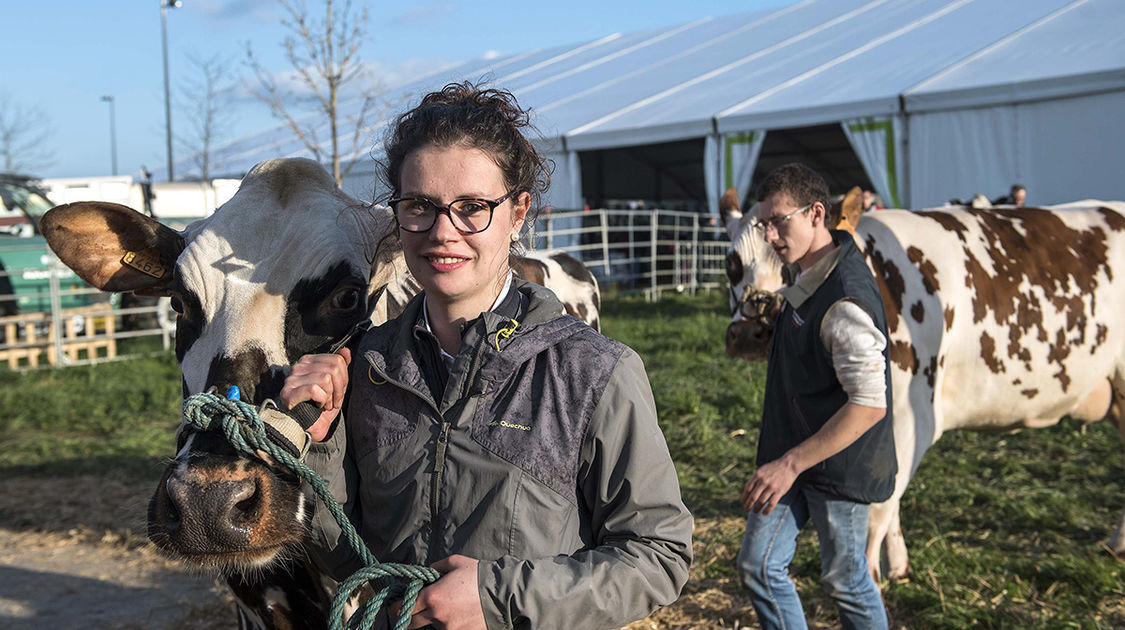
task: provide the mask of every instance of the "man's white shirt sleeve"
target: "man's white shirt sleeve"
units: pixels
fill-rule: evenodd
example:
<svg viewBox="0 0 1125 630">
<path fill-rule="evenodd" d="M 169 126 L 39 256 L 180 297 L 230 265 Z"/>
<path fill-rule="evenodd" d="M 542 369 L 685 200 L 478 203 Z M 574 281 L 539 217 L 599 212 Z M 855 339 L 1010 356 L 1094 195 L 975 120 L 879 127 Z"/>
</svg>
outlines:
<svg viewBox="0 0 1125 630">
<path fill-rule="evenodd" d="M 883 354 L 887 341 L 865 309 L 851 300 L 845 299 L 834 303 L 824 315 L 821 326 L 821 340 L 830 354 L 836 375 L 851 403 L 878 408 L 886 408 L 886 384 L 884 379 L 885 359 Z"/>
</svg>

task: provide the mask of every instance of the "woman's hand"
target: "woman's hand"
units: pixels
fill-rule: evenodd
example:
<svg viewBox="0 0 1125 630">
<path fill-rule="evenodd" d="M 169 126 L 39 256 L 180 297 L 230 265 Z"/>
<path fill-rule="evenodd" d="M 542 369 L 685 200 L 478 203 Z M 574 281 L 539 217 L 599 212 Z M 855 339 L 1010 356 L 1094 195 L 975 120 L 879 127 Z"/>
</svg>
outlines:
<svg viewBox="0 0 1125 630">
<path fill-rule="evenodd" d="M 311 401 L 322 409 L 320 417 L 307 431 L 312 439 L 318 442 L 324 441 L 342 406 L 348 383 L 348 366 L 351 360 L 350 350 L 346 347 L 340 349 L 338 353 L 305 355 L 294 364 L 290 374 L 286 379 L 279 395 L 280 402 L 288 410 L 299 402 Z"/>
<path fill-rule="evenodd" d="M 443 574 L 436 582 L 422 589 L 416 602 L 409 629 L 421 628 L 430 623 L 439 630 L 487 630 L 479 595 L 477 575 L 479 560 L 461 555 L 452 555 L 431 566 Z"/>
</svg>

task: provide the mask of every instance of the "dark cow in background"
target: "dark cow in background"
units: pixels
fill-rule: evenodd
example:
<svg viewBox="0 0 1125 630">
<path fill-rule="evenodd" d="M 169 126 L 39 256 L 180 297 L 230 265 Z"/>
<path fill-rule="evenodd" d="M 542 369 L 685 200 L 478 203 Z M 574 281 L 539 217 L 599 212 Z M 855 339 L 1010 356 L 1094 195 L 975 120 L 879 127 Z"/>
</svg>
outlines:
<svg viewBox="0 0 1125 630">
<path fill-rule="evenodd" d="M 277 396 L 290 365 L 305 353 L 324 349 L 368 316 L 376 325 L 398 314 L 419 288 L 405 266 L 389 209 L 367 207 L 343 193 L 319 164 L 306 159 L 285 159 L 260 163 L 246 176 L 237 194 L 213 215 L 192 224 L 181 234 L 124 206 L 94 202 L 63 205 L 44 215 L 41 229 L 55 253 L 87 282 L 106 291 L 170 295 L 177 314 L 176 355 L 181 366 L 184 396 L 237 384 L 245 401 L 255 403 Z M 318 573 L 303 549 L 312 500 L 289 475 L 261 461 L 240 456 L 214 432 L 188 432 L 150 502 L 149 536 L 164 553 L 204 568 L 223 572 L 238 602 L 240 628 L 324 628 L 335 583 Z M 513 267 L 557 293 L 569 311 L 597 327 L 598 287 L 588 269 L 564 253 L 513 257 Z"/>
<path fill-rule="evenodd" d="M 872 570 L 879 571 L 881 550 L 886 552 L 885 575 L 897 579 L 910 568 L 900 525 L 899 502 L 924 453 L 945 431 L 953 429 L 1003 430 L 1054 425 L 1064 415 L 1086 424 L 1109 417 L 1125 435 L 1125 247 L 1125 202 L 1084 201 L 1054 207 L 982 210 L 950 207 L 926 211 L 884 210 L 859 216 L 858 206 L 845 203 L 843 214 L 854 226 L 854 236 L 880 286 L 888 319 L 894 423 L 899 472 L 894 493 L 888 501 L 872 506 L 867 553 Z M 757 208 L 741 215 L 734 192 L 724 197 L 725 222 L 732 239 L 727 266 L 735 314 L 727 332 L 727 353 L 741 358 L 763 358 L 770 337 L 775 293 L 782 285 L 782 264 L 751 223 Z M 1125 523 L 1121 521 L 1107 544 L 1118 557 L 1125 557 Z"/>
</svg>

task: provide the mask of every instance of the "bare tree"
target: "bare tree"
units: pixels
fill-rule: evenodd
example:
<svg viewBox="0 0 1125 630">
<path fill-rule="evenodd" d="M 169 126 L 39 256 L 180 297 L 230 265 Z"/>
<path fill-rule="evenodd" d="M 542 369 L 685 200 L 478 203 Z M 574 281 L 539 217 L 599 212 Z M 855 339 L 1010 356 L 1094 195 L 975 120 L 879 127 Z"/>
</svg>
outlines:
<svg viewBox="0 0 1125 630">
<path fill-rule="evenodd" d="M 18 171 L 31 171 L 49 166 L 53 161 L 53 152 L 48 144 L 50 137 L 50 120 L 41 108 L 17 105 L 5 94 L 0 94 L 0 170 L 9 172 Z"/>
<path fill-rule="evenodd" d="M 214 161 L 212 152 L 217 143 L 225 139 L 233 124 L 233 117 L 231 93 L 237 81 L 229 67 L 229 63 L 217 56 L 206 59 L 189 56 L 189 60 L 195 71 L 194 75 L 180 86 L 181 102 L 185 103 L 186 116 L 190 125 L 190 133 L 177 139 L 184 149 L 192 155 L 204 181 L 209 181 L 214 166 L 219 166 Z"/>
<path fill-rule="evenodd" d="M 353 160 L 341 171 L 341 158 L 357 155 L 363 147 L 380 92 L 379 88 L 357 56 L 367 37 L 368 11 L 364 8 L 355 12 L 351 0 L 323 0 L 324 16 L 322 20 L 311 18 L 302 0 L 275 0 L 287 13 L 282 23 L 290 33 L 281 43 L 293 71 L 292 77 L 297 89 L 279 83 L 278 79 L 264 68 L 247 45 L 247 60 L 257 79 L 255 95 L 267 104 L 274 116 L 287 124 L 318 162 L 330 163 L 334 177 L 339 185 L 356 160 Z M 354 87 L 358 106 L 354 114 L 342 120 L 341 97 L 345 89 Z M 318 116 L 303 116 L 305 111 L 315 112 Z M 344 136 L 347 148 L 340 146 Z M 345 125 L 350 132 L 340 132 Z"/>
</svg>

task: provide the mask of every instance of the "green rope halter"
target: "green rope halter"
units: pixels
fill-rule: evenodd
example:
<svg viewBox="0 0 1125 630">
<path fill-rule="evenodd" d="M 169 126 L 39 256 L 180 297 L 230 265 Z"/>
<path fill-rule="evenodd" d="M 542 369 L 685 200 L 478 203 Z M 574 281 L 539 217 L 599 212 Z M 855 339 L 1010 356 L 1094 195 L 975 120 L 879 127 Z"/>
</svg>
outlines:
<svg viewBox="0 0 1125 630">
<path fill-rule="evenodd" d="M 211 393 L 200 393 L 187 398 L 183 404 L 183 417 L 189 425 L 201 431 L 220 430 L 235 449 L 255 458 L 260 451 L 266 453 L 281 466 L 294 472 L 298 478 L 310 485 L 335 518 L 348 542 L 366 565 L 340 584 L 333 601 L 329 615 L 329 630 L 341 630 L 345 627 L 344 608 L 348 600 L 371 579 L 386 578 L 386 585 L 358 609 L 345 624 L 350 630 L 366 630 L 371 628 L 377 614 L 388 600 L 402 598 L 402 607 L 394 628 L 400 630 L 407 629 L 419 592 L 425 584 L 435 582 L 441 575 L 434 569 L 417 565 L 381 563 L 372 555 L 339 505 L 329 491 L 323 478 L 284 448 L 270 440 L 256 408 L 239 400 L 226 399 Z"/>
</svg>

